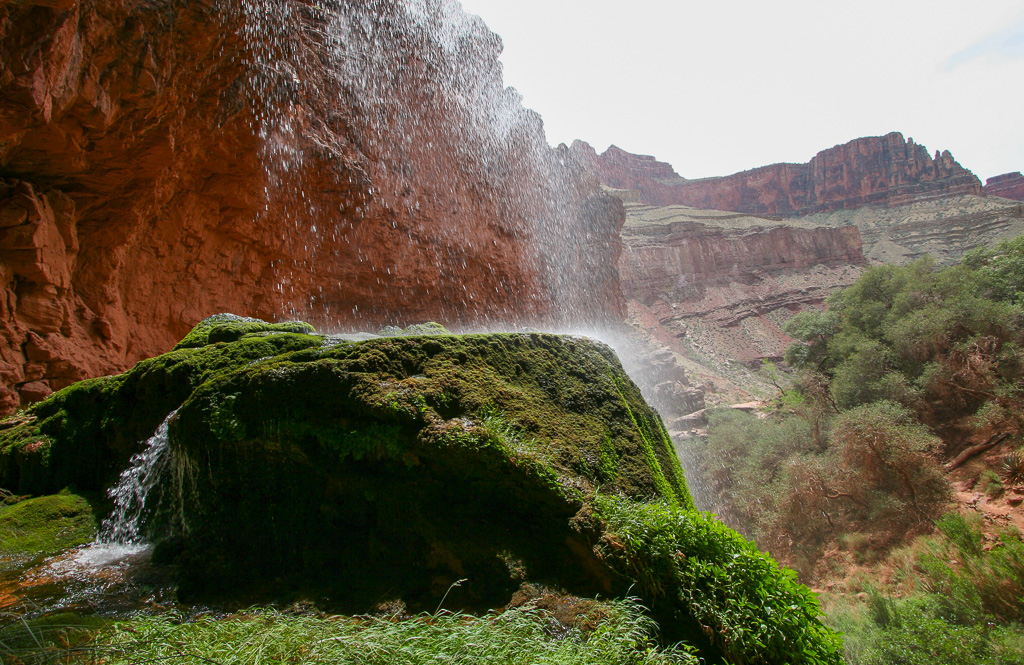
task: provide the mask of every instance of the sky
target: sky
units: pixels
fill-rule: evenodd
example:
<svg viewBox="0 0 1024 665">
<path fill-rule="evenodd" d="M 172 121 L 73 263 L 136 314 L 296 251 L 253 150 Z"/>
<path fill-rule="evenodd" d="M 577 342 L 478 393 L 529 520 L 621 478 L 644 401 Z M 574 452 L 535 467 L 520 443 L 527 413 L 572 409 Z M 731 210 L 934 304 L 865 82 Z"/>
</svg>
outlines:
<svg viewBox="0 0 1024 665">
<path fill-rule="evenodd" d="M 601 152 L 612 143 L 630 152 L 655 155 L 687 179 L 723 175 L 776 162 L 808 162 L 817 152 L 854 139 L 897 131 L 932 150 L 946 150 L 983 180 L 1002 173 L 1024 170 L 1024 0 L 858 0 L 849 3 L 826 0 L 630 0 L 460 0 L 467 11 L 478 15 L 502 38 L 504 82 L 522 93 L 525 105 L 541 114 L 551 145 L 582 138 Z"/>
</svg>

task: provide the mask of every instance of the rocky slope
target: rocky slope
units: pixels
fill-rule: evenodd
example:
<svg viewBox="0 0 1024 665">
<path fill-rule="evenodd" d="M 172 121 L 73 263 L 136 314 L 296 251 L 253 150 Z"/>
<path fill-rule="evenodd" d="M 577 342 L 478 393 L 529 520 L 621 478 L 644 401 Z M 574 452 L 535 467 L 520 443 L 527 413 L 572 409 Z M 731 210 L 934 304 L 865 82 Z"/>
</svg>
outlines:
<svg viewBox="0 0 1024 665">
<path fill-rule="evenodd" d="M 939 265 L 949 265 L 959 260 L 966 252 L 978 247 L 993 246 L 1003 239 L 1012 238 L 1024 233 L 1024 204 L 996 197 L 965 195 L 922 201 L 893 207 L 873 206 L 808 215 L 798 219 L 800 223 L 825 226 L 835 228 L 852 225 L 859 229 L 867 258 L 875 262 L 904 264 L 927 255 L 935 259 Z"/>
<path fill-rule="evenodd" d="M 656 206 L 681 205 L 704 209 L 725 210 L 752 214 L 789 216 L 875 204 L 898 205 L 929 198 L 963 194 L 982 194 L 982 186 L 977 177 L 957 163 L 948 151 L 929 155 L 925 147 L 895 132 L 879 137 L 864 137 L 820 152 L 806 164 L 774 164 L 727 176 L 690 180 L 678 176 L 670 165 L 656 161 L 653 157 L 633 155 L 613 146 L 600 156 L 590 145 L 577 141 L 573 148 L 591 162 L 603 183 L 613 188 L 639 191 L 641 202 Z"/>
<path fill-rule="evenodd" d="M 571 316 L 618 317 L 624 312 L 614 273 L 622 211 L 569 152 L 548 149 L 539 118 L 501 85 L 498 38 L 449 0 L 434 0 L 411 8 L 396 0 L 307 4 L 279 0 L 235 3 L 126 0 L 50 0 L 0 4 L 0 414 L 82 378 L 114 372 L 169 347 L 200 319 L 216 311 L 235 310 L 274 319 L 302 316 L 326 326 L 391 323 L 393 319 L 436 319 L 452 325 L 508 321 L 534 322 Z"/>
</svg>

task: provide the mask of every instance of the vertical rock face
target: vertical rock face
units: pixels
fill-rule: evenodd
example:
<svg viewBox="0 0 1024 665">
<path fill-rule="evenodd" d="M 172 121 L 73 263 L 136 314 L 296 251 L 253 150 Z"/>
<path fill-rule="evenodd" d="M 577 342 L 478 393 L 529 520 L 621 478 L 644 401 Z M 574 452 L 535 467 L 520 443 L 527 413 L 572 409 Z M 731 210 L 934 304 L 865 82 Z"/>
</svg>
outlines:
<svg viewBox="0 0 1024 665">
<path fill-rule="evenodd" d="M 683 205 L 704 209 L 726 210 L 759 215 L 794 215 L 856 207 L 872 204 L 898 205 L 940 196 L 983 193 L 980 181 L 969 171 L 960 166 L 948 151 L 930 156 L 926 149 L 896 132 L 880 137 L 865 137 L 821 152 L 806 164 L 776 164 L 722 177 L 686 180 L 677 176 L 669 165 L 657 161 L 652 157 L 631 155 L 613 146 L 600 156 L 587 144 L 575 145 L 577 152 L 592 161 L 601 181 L 612 188 L 639 190 L 641 202 L 651 205 Z"/>
<path fill-rule="evenodd" d="M 624 306 L 617 282 L 618 232 L 624 216 L 620 202 L 603 194 L 578 153 L 548 148 L 539 118 L 502 86 L 499 39 L 450 0 L 409 3 L 387 0 L 306 4 L 289 0 L 207 1 L 63 0 L 0 4 L 0 352 L 0 414 L 81 378 L 120 370 L 139 359 L 167 350 L 198 320 L 218 311 L 238 311 L 268 319 L 302 317 L 327 328 L 431 318 L 453 326 L 622 316 Z"/>
<path fill-rule="evenodd" d="M 726 229 L 688 221 L 670 221 L 663 224 L 631 224 L 623 231 L 627 247 L 619 263 L 626 297 L 649 305 L 659 299 L 670 301 L 686 295 L 698 295 L 709 287 L 737 281 L 747 281 L 760 271 L 797 270 L 816 265 L 865 263 L 860 236 L 855 226 L 836 228 L 753 227 L 746 229 Z"/>
<path fill-rule="evenodd" d="M 985 196 L 996 196 L 1024 202 L 1024 176 L 1018 171 L 997 176 L 987 179 L 984 189 Z"/>
</svg>

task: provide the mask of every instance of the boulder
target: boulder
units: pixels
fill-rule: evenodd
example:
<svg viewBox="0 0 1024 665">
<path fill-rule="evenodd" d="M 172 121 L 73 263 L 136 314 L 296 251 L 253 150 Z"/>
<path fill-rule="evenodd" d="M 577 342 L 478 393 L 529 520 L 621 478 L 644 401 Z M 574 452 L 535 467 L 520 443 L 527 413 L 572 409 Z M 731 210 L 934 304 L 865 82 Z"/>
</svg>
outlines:
<svg viewBox="0 0 1024 665">
<path fill-rule="evenodd" d="M 88 380 L 58 392 L 0 431 L 0 484 L 35 494 L 74 482 L 81 490 L 110 485 L 158 425 L 167 420 L 169 469 L 150 498 L 147 528 L 158 561 L 176 563 L 183 600 L 314 597 L 339 609 L 362 612 L 383 601 L 401 601 L 412 610 L 483 610 L 506 604 L 522 583 L 537 582 L 579 594 L 615 597 L 638 595 L 659 622 L 666 640 L 686 640 L 712 661 L 802 662 L 792 654 L 812 654 L 815 662 L 838 663 L 838 640 L 820 621 L 818 606 L 809 591 L 746 540 L 695 508 L 662 420 L 645 402 L 610 348 L 589 338 L 533 333 L 450 335 L 433 326 L 411 329 L 431 332 L 354 340 L 310 334 L 301 324 L 274 325 L 223 315 L 201 323 L 189 337 L 208 341 L 141 362 L 124 375 Z"/>
</svg>

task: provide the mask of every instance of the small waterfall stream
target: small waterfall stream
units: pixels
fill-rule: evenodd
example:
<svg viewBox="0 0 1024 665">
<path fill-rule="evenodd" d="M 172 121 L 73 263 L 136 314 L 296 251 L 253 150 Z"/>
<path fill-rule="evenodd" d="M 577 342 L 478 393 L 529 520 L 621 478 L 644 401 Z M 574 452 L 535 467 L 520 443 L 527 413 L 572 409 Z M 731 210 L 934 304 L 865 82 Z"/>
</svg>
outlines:
<svg viewBox="0 0 1024 665">
<path fill-rule="evenodd" d="M 168 443 L 169 425 L 178 412 L 176 408 L 164 419 L 155 432 L 145 443 L 143 450 L 133 456 L 116 484 L 108 490 L 108 496 L 113 500 L 114 508 L 110 516 L 103 521 L 95 542 L 79 551 L 74 558 L 75 563 L 89 567 L 105 566 L 148 553 L 149 547 L 144 532 L 147 516 L 147 499 L 169 464 Z"/>
<path fill-rule="evenodd" d="M 122 473 L 117 484 L 107 492 L 114 503 L 113 513 L 102 523 L 97 543 L 130 546 L 145 543 L 142 528 L 145 522 L 144 511 L 149 494 L 168 464 L 168 432 L 170 423 L 176 414 L 176 409 L 166 417 L 153 435 L 146 441 L 145 448 L 131 458 L 128 468 Z"/>
<path fill-rule="evenodd" d="M 107 493 L 114 503 L 112 514 L 103 521 L 96 539 L 91 543 L 6 572 L 0 570 L 0 600 L 5 589 L 21 600 L 18 606 L 30 615 L 42 615 L 55 610 L 65 610 L 121 614 L 174 602 L 173 582 L 168 570 L 150 563 L 151 545 L 147 540 L 146 525 L 154 510 L 151 494 L 162 476 L 165 481 L 171 459 L 168 442 L 169 426 L 176 414 L 176 409 L 164 419 L 153 435 L 146 440 L 142 450 L 133 456 L 117 482 Z"/>
</svg>

